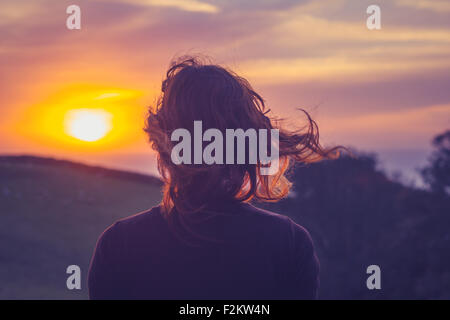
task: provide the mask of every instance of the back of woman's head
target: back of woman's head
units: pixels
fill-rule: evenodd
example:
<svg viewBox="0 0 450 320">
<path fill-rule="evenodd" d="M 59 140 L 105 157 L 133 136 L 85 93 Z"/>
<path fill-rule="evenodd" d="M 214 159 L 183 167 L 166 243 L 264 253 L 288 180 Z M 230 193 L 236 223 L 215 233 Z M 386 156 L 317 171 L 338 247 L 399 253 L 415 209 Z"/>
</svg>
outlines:
<svg viewBox="0 0 450 320">
<path fill-rule="evenodd" d="M 263 201 L 278 201 L 288 194 L 291 184 L 284 175 L 293 162 L 308 163 L 337 156 L 337 148 L 325 149 L 320 146 L 318 129 L 316 124 L 304 110 L 308 124 L 301 131 L 288 131 L 281 127 L 279 121 L 269 117 L 262 97 L 254 91 L 249 83 L 229 70 L 217 65 L 202 63 L 198 58 L 186 57 L 172 63 L 162 84 L 162 92 L 155 108 L 150 108 L 145 130 L 148 134 L 151 145 L 158 155 L 158 167 L 165 184 L 163 203 L 164 213 L 169 214 L 174 207 L 179 213 L 195 212 L 229 203 L 248 201 L 252 198 Z M 194 121 L 201 122 L 202 133 L 209 129 L 217 129 L 226 137 L 227 130 L 232 129 L 254 130 L 267 129 L 269 139 L 274 128 L 278 133 L 278 169 L 271 175 L 262 174 L 262 169 L 268 165 L 257 156 L 257 162 L 245 161 L 217 162 L 213 164 L 207 164 L 195 162 L 174 163 L 172 154 L 173 148 L 176 144 L 171 138 L 174 131 L 178 129 L 186 129 L 194 138 L 189 142 L 195 153 L 195 140 L 199 130 L 194 128 Z M 251 159 L 251 151 L 259 155 L 258 149 L 246 148 L 245 160 Z M 209 143 L 201 139 L 201 150 Z M 222 154 L 225 159 L 230 150 L 226 149 Z M 233 152 L 234 160 L 239 155 Z M 267 145 L 270 151 L 270 141 Z M 249 138 L 246 145 L 250 144 Z"/>
</svg>

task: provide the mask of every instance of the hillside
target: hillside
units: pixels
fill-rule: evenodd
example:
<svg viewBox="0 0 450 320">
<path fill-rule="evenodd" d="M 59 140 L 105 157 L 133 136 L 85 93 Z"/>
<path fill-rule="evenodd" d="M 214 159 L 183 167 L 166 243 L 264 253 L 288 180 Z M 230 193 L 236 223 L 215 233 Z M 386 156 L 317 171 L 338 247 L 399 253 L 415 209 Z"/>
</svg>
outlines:
<svg viewBox="0 0 450 320">
<path fill-rule="evenodd" d="M 98 236 L 108 226 L 118 219 L 146 209 L 158 203 L 160 199 L 160 181 L 156 178 L 139 174 L 84 165 L 67 161 L 25 156 L 21 157 L 0 157 L 0 214 L 2 222 L 0 226 L 0 299 L 50 298 L 74 299 L 87 298 L 86 278 L 90 257 Z M 66 289 L 66 266 L 76 264 L 81 267 L 83 280 L 81 291 L 70 291 Z"/>
</svg>

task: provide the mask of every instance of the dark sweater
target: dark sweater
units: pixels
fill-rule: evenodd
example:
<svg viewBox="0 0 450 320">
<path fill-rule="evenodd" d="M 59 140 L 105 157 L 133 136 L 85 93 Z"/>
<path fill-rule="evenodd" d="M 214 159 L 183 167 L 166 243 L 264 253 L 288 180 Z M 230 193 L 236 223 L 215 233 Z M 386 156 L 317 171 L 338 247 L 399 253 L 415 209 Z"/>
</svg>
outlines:
<svg viewBox="0 0 450 320">
<path fill-rule="evenodd" d="M 90 266 L 88 283 L 90 299 L 315 299 L 317 294 L 319 266 L 310 236 L 306 230 L 287 217 L 256 208 L 248 204 L 241 204 L 227 209 L 226 215 L 220 215 L 197 224 L 193 229 L 198 236 L 194 236 L 176 223 L 169 224 L 161 214 L 160 207 L 120 220 L 108 228 L 99 238 Z M 200 240 L 200 236 L 210 240 Z"/>
</svg>

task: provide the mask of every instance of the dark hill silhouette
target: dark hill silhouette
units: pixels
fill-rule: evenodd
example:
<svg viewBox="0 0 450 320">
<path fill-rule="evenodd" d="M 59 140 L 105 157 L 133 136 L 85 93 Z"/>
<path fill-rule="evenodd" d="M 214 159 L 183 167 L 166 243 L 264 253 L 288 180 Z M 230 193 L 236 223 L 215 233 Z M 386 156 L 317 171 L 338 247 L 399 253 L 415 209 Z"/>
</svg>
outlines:
<svg viewBox="0 0 450 320">
<path fill-rule="evenodd" d="M 87 298 L 87 292 L 85 283 L 90 257 L 96 241 L 101 232 L 113 222 L 118 219 L 156 205 L 160 200 L 160 191 L 161 181 L 155 177 L 123 171 L 85 165 L 68 161 L 28 156 L 2 156 L 0 160 L 0 215 L 2 220 L 0 227 L 0 298 L 61 298 L 66 299 Z M 66 267 L 72 264 L 81 266 L 83 280 L 81 292 L 66 290 Z"/>
<path fill-rule="evenodd" d="M 345 299 L 408 298 L 450 298 L 450 198 L 440 193 L 414 189 L 390 180 L 376 168 L 376 158 L 362 155 L 356 158 L 348 157 L 295 168 L 291 176 L 295 186 L 292 196 L 278 203 L 267 205 L 270 209 L 289 216 L 309 229 L 315 241 L 322 267 L 320 297 Z M 115 220 L 153 206 L 160 201 L 160 181 L 154 177 L 84 165 L 67 161 L 24 156 L 18 157 L 0 157 L 0 212 L 2 219 L 0 226 L 0 298 L 87 298 L 85 280 L 90 257 L 98 235 Z M 78 264 L 82 268 L 83 284 L 81 292 L 67 290 L 65 268 L 71 264 Z M 381 291 L 371 291 L 366 288 L 366 267 L 372 264 L 380 265 L 382 274 Z"/>
<path fill-rule="evenodd" d="M 31 166 L 34 165 L 40 165 L 62 167 L 69 168 L 98 176 L 104 176 L 115 177 L 121 179 L 131 180 L 158 185 L 163 185 L 159 178 L 149 175 L 140 173 L 121 170 L 106 168 L 105 167 L 89 165 L 62 159 L 49 158 L 30 155 L 12 155 L 10 156 L 0 156 L 0 163 L 14 163 Z"/>
</svg>

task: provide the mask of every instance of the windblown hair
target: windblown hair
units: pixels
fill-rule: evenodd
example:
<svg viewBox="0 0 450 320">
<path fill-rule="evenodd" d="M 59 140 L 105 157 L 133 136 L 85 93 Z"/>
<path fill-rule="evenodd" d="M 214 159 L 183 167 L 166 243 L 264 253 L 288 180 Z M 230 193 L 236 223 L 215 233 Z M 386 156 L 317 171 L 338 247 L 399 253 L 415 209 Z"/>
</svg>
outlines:
<svg viewBox="0 0 450 320">
<path fill-rule="evenodd" d="M 149 108 L 145 129 L 152 147 L 158 154 L 158 168 L 164 182 L 164 193 L 162 204 L 164 213 L 170 215 L 171 210 L 175 208 L 181 215 L 210 209 L 224 203 L 246 202 L 252 199 L 268 202 L 274 202 L 286 197 L 292 185 L 285 175 L 290 166 L 296 162 L 303 163 L 311 163 L 326 158 L 338 157 L 338 148 L 324 148 L 320 145 L 318 127 L 306 111 L 299 109 L 306 115 L 307 125 L 299 131 L 289 131 L 281 127 L 280 120 L 269 117 L 263 98 L 251 86 L 248 81 L 229 70 L 218 65 L 204 63 L 197 57 L 184 57 L 173 62 L 167 72 L 166 78 L 162 83 L 162 92 L 155 106 Z M 261 168 L 265 166 L 259 161 L 255 164 L 216 164 L 210 165 L 174 164 L 171 159 L 171 152 L 174 145 L 170 138 L 175 129 L 184 128 L 193 134 L 193 122 L 200 119 L 204 130 L 217 127 L 224 134 L 226 129 L 256 129 L 279 130 L 279 169 L 275 175 L 261 175 Z"/>
</svg>

